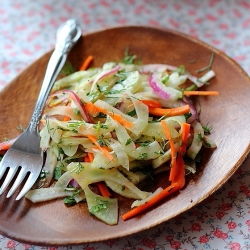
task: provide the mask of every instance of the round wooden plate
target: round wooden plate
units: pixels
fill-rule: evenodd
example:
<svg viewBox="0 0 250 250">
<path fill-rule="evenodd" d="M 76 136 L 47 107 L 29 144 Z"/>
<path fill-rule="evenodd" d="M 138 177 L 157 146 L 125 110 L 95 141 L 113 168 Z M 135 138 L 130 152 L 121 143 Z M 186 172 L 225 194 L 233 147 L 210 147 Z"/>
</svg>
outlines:
<svg viewBox="0 0 250 250">
<path fill-rule="evenodd" d="M 146 27 L 136 27 L 132 26 L 108 29 L 83 36 L 79 42 L 73 49 L 69 59 L 75 68 L 79 68 L 84 59 L 89 55 L 93 55 L 94 59 L 93 66 L 99 66 L 108 61 L 120 61 L 124 54 L 125 48 L 129 47 L 131 53 L 141 58 L 144 64 L 153 63 L 164 63 L 178 66 L 183 64 L 188 71 L 197 75 L 194 71 L 207 65 L 213 51 L 215 56 L 212 69 L 216 72 L 216 77 L 210 81 L 210 85 L 206 89 L 219 91 L 219 97 L 204 97 L 200 98 L 202 112 L 201 119 L 203 124 L 209 123 L 213 125 L 212 136 L 218 147 L 215 151 L 205 151 L 201 166 L 195 175 L 189 177 L 187 184 L 181 192 L 176 194 L 146 213 L 133 219 L 124 222 L 121 217 L 129 208 L 131 201 L 124 199 L 120 199 L 119 223 L 115 226 L 108 226 L 94 218 L 88 213 L 86 204 L 82 203 L 72 207 L 66 207 L 60 199 L 44 203 L 34 204 L 25 199 L 15 201 L 16 195 L 9 199 L 5 198 L 7 191 L 0 197 L 0 233 L 15 240 L 36 245 L 72 245 L 90 242 L 96 242 L 129 235 L 150 228 L 174 217 L 194 206 L 210 195 L 229 179 L 241 164 L 249 152 L 250 138 L 250 117 L 249 113 L 250 101 L 249 95 L 250 91 L 250 79 L 238 65 L 224 54 L 206 44 L 188 36 L 169 30 L 164 30 Z M 16 128 L 20 124 L 25 127 L 28 123 L 38 94 L 50 54 L 48 53 L 31 65 L 7 86 L 0 94 L 0 140 L 6 137 L 11 139 L 20 133 Z"/>
</svg>

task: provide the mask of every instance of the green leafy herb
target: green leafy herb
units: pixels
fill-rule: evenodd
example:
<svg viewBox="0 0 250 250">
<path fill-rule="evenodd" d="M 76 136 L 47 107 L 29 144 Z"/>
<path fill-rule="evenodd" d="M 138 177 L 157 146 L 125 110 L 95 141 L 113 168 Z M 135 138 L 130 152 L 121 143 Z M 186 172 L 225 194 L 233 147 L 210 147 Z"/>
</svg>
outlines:
<svg viewBox="0 0 250 250">
<path fill-rule="evenodd" d="M 203 129 L 205 134 L 210 134 L 212 129 L 213 129 L 213 126 L 208 124 L 208 123 L 204 126 L 202 126 Z"/>
<path fill-rule="evenodd" d="M 134 64 L 134 62 L 137 57 L 136 55 L 131 55 L 129 54 L 129 50 L 128 46 L 125 50 L 124 54 L 124 58 L 122 59 L 122 63 L 127 64 L 125 65 Z"/>
<path fill-rule="evenodd" d="M 176 72 L 180 75 L 183 75 L 187 73 L 187 71 L 185 69 L 184 65 L 180 65 L 179 67 L 178 65 L 178 68 L 172 72 Z"/>
<path fill-rule="evenodd" d="M 198 134 L 199 141 L 200 139 L 207 147 L 211 147 L 211 144 L 207 142 L 206 137 L 205 137 L 200 134 Z"/>
<path fill-rule="evenodd" d="M 136 110 L 135 109 L 131 111 L 126 114 L 132 117 L 136 115 Z"/>
<path fill-rule="evenodd" d="M 107 116 L 107 115 L 101 112 L 100 111 L 96 117 L 97 118 L 106 118 Z"/>
<path fill-rule="evenodd" d="M 42 169 L 39 176 L 39 179 L 45 179 L 47 174 L 49 174 L 49 172 L 43 169 Z"/>
<path fill-rule="evenodd" d="M 146 160 L 147 158 L 147 153 L 142 153 L 139 157 L 140 160 Z"/>
<path fill-rule="evenodd" d="M 184 115 L 186 119 L 186 120 L 192 116 L 193 115 L 189 112 L 190 113 L 184 114 Z"/>
<path fill-rule="evenodd" d="M 145 147 L 149 146 L 152 142 L 148 140 L 143 142 L 138 142 L 138 143 L 141 147 Z"/>
<path fill-rule="evenodd" d="M 76 108 L 75 110 L 74 108 L 74 112 L 76 115 L 80 115 L 80 110 Z"/>
<path fill-rule="evenodd" d="M 71 131 L 60 126 L 57 126 L 57 129 L 64 131 Z"/>
<path fill-rule="evenodd" d="M 25 130 L 23 126 L 20 124 L 19 125 L 17 128 L 17 130 L 19 130 L 23 132 Z"/>
<path fill-rule="evenodd" d="M 155 152 L 157 151 L 153 152 L 158 155 L 162 155 L 165 154 L 161 151 Z"/>
<path fill-rule="evenodd" d="M 104 139 L 102 134 L 101 136 L 99 136 L 97 141 L 100 146 L 107 146 L 107 143 Z"/>
<path fill-rule="evenodd" d="M 104 200 L 101 199 L 97 197 L 96 200 L 99 204 L 96 205 L 91 207 L 90 209 L 90 213 L 95 213 L 103 209 L 106 209 L 108 204 L 108 201 Z"/>
<path fill-rule="evenodd" d="M 126 146 L 130 144 L 131 142 L 132 144 L 132 139 L 130 138 L 126 140 L 125 145 Z"/>
<path fill-rule="evenodd" d="M 166 84 L 169 79 L 170 76 L 168 75 L 165 77 L 164 78 L 162 81 L 162 83 Z"/>
<path fill-rule="evenodd" d="M 60 75 L 69 75 L 75 72 L 76 71 L 73 67 L 71 63 L 68 61 L 67 60 L 63 68 L 60 73 Z"/>
<path fill-rule="evenodd" d="M 207 71 L 211 70 L 212 65 L 214 60 L 214 53 L 213 51 L 208 65 L 200 69 L 196 70 L 197 74 L 198 73 L 208 70 Z"/>
<path fill-rule="evenodd" d="M 103 130 L 104 129 L 108 129 L 108 126 L 104 124 L 101 124 L 99 120 L 98 123 L 94 125 L 93 124 L 93 129 L 94 127 L 97 131 L 98 133 L 102 127 Z"/>
<path fill-rule="evenodd" d="M 75 192 L 70 196 L 67 197 L 63 199 L 64 204 L 66 204 L 68 206 L 72 206 L 76 204 L 75 196 L 81 193 L 83 190 L 75 188 L 74 186 L 73 188 L 69 189 L 67 188 L 64 190 L 69 191 L 76 190 L 76 192 Z"/>
<path fill-rule="evenodd" d="M 73 171 L 74 172 L 77 174 L 78 174 L 85 168 L 80 164 L 82 163 L 78 163 L 76 167 Z"/>
<path fill-rule="evenodd" d="M 54 179 L 57 180 L 62 176 L 62 172 L 64 172 L 62 170 L 64 166 L 63 163 L 60 163 L 59 166 L 56 167 L 54 171 Z"/>
</svg>

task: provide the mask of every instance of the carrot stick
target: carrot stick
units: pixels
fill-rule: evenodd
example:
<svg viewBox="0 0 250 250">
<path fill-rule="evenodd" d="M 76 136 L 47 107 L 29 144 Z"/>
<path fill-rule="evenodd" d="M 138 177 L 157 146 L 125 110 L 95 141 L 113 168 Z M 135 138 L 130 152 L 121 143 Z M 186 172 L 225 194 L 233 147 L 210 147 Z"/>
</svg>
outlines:
<svg viewBox="0 0 250 250">
<path fill-rule="evenodd" d="M 111 195 L 111 194 L 108 189 L 105 182 L 97 182 L 96 184 L 102 196 L 106 197 L 110 197 Z M 88 158 L 89 162 L 93 162 L 94 156 L 94 154 L 90 152 L 87 152 L 87 155 L 89 155 L 84 158 Z"/>
<path fill-rule="evenodd" d="M 87 156 L 84 157 L 84 162 L 90 162 L 90 158 Z"/>
<path fill-rule="evenodd" d="M 161 103 L 157 101 L 153 100 L 141 100 L 141 102 L 142 102 L 149 107 L 156 108 L 161 108 Z"/>
<path fill-rule="evenodd" d="M 179 190 L 179 187 L 177 183 L 169 186 L 156 195 L 151 199 L 145 203 L 131 210 L 123 215 L 122 214 L 122 218 L 124 221 L 134 217 L 152 207 L 156 204 L 164 199 L 170 195 L 174 193 Z"/>
<path fill-rule="evenodd" d="M 170 144 L 171 154 L 171 168 L 170 173 L 169 180 L 172 181 L 175 174 L 176 164 L 176 151 L 173 139 L 172 138 L 169 130 L 165 122 L 162 119 L 161 123 L 165 133 L 168 139 Z"/>
<path fill-rule="evenodd" d="M 83 63 L 80 68 L 81 71 L 83 71 L 87 69 L 88 68 L 90 64 L 93 60 L 94 59 L 93 56 L 89 55 Z"/>
<path fill-rule="evenodd" d="M 197 95 L 212 96 L 217 96 L 219 93 L 216 91 L 184 91 L 184 95 L 188 96 L 193 95 Z"/>
<path fill-rule="evenodd" d="M 90 152 L 87 152 L 87 154 L 89 158 L 90 162 L 93 162 L 94 158 L 94 154 Z"/>
<path fill-rule="evenodd" d="M 105 183 L 106 182 L 100 182 L 96 183 L 96 184 L 102 196 L 106 197 L 110 197 L 111 195 L 111 194 L 108 189 Z"/>
<path fill-rule="evenodd" d="M 97 141 L 97 138 L 93 135 L 87 135 L 88 139 L 92 141 L 97 147 L 98 149 L 102 151 L 105 156 L 110 160 L 113 161 L 114 159 L 113 157 L 105 147 L 101 147 Z"/>
<path fill-rule="evenodd" d="M 0 151 L 5 151 L 9 149 L 13 144 L 17 138 L 12 138 L 14 139 L 7 140 L 0 143 Z"/>
<path fill-rule="evenodd" d="M 163 116 L 165 115 L 169 117 L 169 116 L 173 116 L 182 115 L 187 113 L 190 112 L 190 108 L 189 105 L 185 105 L 180 107 L 168 109 L 161 108 L 157 108 L 149 107 L 149 113 L 156 116 Z"/>
<path fill-rule="evenodd" d="M 84 106 L 85 107 L 87 112 L 94 116 L 98 115 L 98 113 L 102 113 L 107 114 L 115 120 L 119 122 L 122 125 L 127 128 L 131 128 L 134 124 L 131 122 L 125 120 L 122 116 L 106 110 L 106 109 L 100 107 L 93 104 L 94 103 L 89 102 L 87 103 L 85 103 Z"/>
<path fill-rule="evenodd" d="M 181 154 L 178 154 L 176 160 L 176 162 L 175 175 L 174 175 L 172 183 L 178 183 L 180 190 L 185 184 L 185 166 L 184 161 Z"/>
<path fill-rule="evenodd" d="M 70 119 L 70 117 L 66 116 L 65 115 L 63 121 L 69 121 Z"/>
<path fill-rule="evenodd" d="M 181 155 L 185 154 L 186 150 L 187 143 L 187 139 L 190 131 L 190 124 L 186 123 L 182 123 L 182 136 L 181 134 L 182 145 L 180 147 L 179 152 L 183 154 Z"/>
</svg>

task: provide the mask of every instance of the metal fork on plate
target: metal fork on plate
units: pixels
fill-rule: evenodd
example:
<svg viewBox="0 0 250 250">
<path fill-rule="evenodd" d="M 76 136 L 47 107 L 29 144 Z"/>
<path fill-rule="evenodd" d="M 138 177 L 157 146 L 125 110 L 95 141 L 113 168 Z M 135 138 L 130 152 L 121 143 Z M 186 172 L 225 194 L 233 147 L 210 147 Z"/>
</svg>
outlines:
<svg viewBox="0 0 250 250">
<path fill-rule="evenodd" d="M 43 155 L 40 146 L 40 138 L 38 130 L 38 124 L 42 114 L 42 112 L 51 89 L 57 77 L 65 63 L 68 54 L 73 45 L 77 42 L 81 35 L 81 29 L 78 23 L 74 19 L 70 19 L 60 26 L 57 32 L 57 36 L 55 48 L 50 58 L 46 71 L 42 86 L 29 124 L 27 128 L 17 139 L 4 156 L 0 164 L 0 181 L 6 172 L 6 176 L 0 188 L 0 195 L 5 191 L 18 171 L 18 174 L 12 186 L 8 192 L 6 197 L 9 198 L 13 194 L 23 181 L 26 176 L 29 175 L 22 189 L 16 198 L 17 201 L 22 198 L 33 186 L 40 174 L 43 164 Z"/>
</svg>

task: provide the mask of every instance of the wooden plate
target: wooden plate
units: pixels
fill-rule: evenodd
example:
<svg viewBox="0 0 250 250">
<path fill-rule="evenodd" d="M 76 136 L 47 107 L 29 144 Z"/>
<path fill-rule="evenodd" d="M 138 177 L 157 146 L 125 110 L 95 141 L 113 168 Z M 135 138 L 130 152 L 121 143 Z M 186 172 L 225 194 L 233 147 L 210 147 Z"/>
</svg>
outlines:
<svg viewBox="0 0 250 250">
<path fill-rule="evenodd" d="M 221 52 L 195 39 L 173 31 L 156 29 L 147 27 L 118 27 L 89 34 L 81 38 L 80 42 L 75 46 L 70 56 L 70 60 L 76 69 L 89 54 L 94 56 L 93 66 L 99 66 L 108 61 L 119 61 L 123 58 L 125 48 L 129 47 L 132 54 L 136 54 L 145 63 L 164 63 L 178 66 L 185 65 L 186 69 L 196 75 L 195 70 L 207 66 L 213 51 L 215 55 L 213 66 L 216 76 L 206 89 L 219 91 L 219 97 L 205 97 L 200 99 L 202 110 L 201 120 L 203 124 L 209 123 L 214 127 L 212 137 L 219 147 L 214 152 L 206 151 L 201 165 L 196 174 L 189 179 L 185 188 L 178 193 L 145 214 L 125 222 L 120 218 L 117 226 L 108 226 L 89 215 L 85 203 L 67 208 L 60 199 L 55 201 L 37 204 L 33 204 L 27 200 L 15 201 L 15 196 L 9 199 L 5 198 L 6 193 L 0 197 L 0 233 L 15 240 L 36 245 L 72 245 L 90 242 L 103 241 L 109 239 L 126 236 L 152 227 L 170 219 L 187 210 L 202 201 L 225 183 L 241 164 L 249 152 L 250 134 L 249 126 L 250 122 L 249 108 L 250 104 L 250 79 L 236 63 Z M 48 53 L 31 65 L 14 80 L 0 93 L 0 139 L 16 137 L 19 133 L 16 128 L 20 123 L 25 127 L 28 123 L 38 94 L 50 53 Z M 129 210 L 130 201 L 124 199 L 119 200 L 120 208 L 120 215 Z"/>
</svg>

